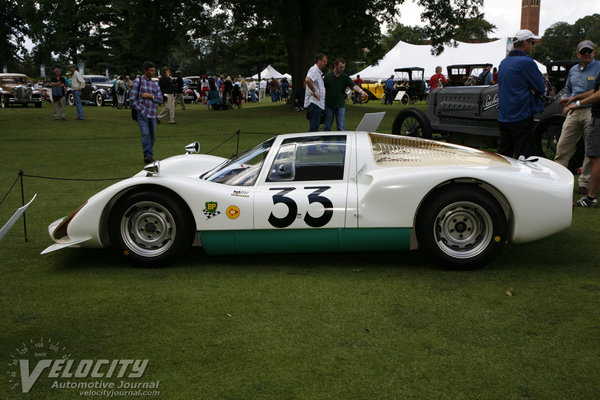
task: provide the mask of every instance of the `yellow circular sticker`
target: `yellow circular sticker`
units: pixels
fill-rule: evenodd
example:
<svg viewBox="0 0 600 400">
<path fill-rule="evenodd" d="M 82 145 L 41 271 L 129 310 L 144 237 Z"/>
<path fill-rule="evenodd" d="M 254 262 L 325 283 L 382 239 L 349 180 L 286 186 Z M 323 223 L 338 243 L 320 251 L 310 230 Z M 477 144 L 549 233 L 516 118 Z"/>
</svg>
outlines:
<svg viewBox="0 0 600 400">
<path fill-rule="evenodd" d="M 226 213 L 227 217 L 231 219 L 235 219 L 239 217 L 240 211 L 238 207 L 233 205 L 231 206 L 230 206 L 226 209 Z"/>
</svg>

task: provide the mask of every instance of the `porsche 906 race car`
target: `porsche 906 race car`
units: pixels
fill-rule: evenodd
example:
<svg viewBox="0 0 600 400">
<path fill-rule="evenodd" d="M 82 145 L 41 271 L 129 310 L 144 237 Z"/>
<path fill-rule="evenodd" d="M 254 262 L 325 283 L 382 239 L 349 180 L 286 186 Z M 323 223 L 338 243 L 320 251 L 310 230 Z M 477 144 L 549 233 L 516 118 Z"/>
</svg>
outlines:
<svg viewBox="0 0 600 400">
<path fill-rule="evenodd" d="M 232 159 L 190 153 L 155 162 L 136 175 L 113 185 L 93 196 L 70 215 L 49 225 L 49 233 L 56 243 L 46 249 L 44 253 L 70 246 L 113 247 L 132 264 L 148 267 L 168 265 L 187 252 L 192 244 L 202 246 L 208 255 L 263 253 L 400 251 L 420 248 L 437 263 L 448 268 L 469 269 L 481 267 L 492 259 L 507 242 L 520 243 L 545 237 L 571 226 L 573 175 L 560 165 L 543 158 L 517 160 L 457 145 L 418 138 L 363 132 L 320 132 L 279 135 Z"/>
</svg>

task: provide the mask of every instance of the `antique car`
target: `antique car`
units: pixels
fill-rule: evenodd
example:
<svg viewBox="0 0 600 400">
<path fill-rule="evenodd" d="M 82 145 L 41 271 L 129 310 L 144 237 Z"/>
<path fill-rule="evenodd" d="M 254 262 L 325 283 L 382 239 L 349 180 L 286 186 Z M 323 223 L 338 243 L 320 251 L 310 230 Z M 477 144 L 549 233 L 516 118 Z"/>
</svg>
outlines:
<svg viewBox="0 0 600 400">
<path fill-rule="evenodd" d="M 113 103 L 113 80 L 107 77 L 100 75 L 82 75 L 85 82 L 85 86 L 82 90 L 81 97 L 82 103 L 90 103 L 100 107 L 107 103 Z M 72 89 L 68 87 L 66 97 L 67 104 L 73 105 L 74 101 Z"/>
<path fill-rule="evenodd" d="M 565 86 L 570 68 L 580 62 L 577 60 L 558 60 L 546 64 L 547 72 L 548 76 L 548 80 L 553 89 L 556 93 L 561 91 Z"/>
<path fill-rule="evenodd" d="M 147 267 L 166 266 L 185 254 L 192 245 L 201 246 L 208 255 L 243 254 L 401 251 L 419 248 L 441 266 L 456 269 L 471 269 L 480 267 L 492 260 L 506 243 L 523 243 L 548 236 L 571 226 L 573 177 L 567 169 L 545 158 L 517 160 L 462 146 L 424 139 L 374 133 L 343 131 L 278 135 L 231 159 L 198 154 L 198 142 L 187 146 L 188 154 L 171 157 L 148 165 L 142 171 L 95 194 L 69 215 L 50 224 L 49 233 L 54 242 L 44 253 L 68 247 L 112 248 L 124 259 L 135 265 Z"/>
<path fill-rule="evenodd" d="M 0 106 L 4 108 L 14 104 L 20 104 L 26 107 L 29 103 L 33 103 L 38 108 L 42 106 L 43 97 L 42 96 L 41 90 L 35 88 L 29 83 L 26 75 L 17 73 L 0 73 Z"/>
<path fill-rule="evenodd" d="M 483 148 L 497 148 L 498 139 L 500 134 L 497 121 L 498 109 L 498 84 L 487 86 L 462 86 L 446 87 L 434 90 L 429 94 L 427 114 L 416 108 L 408 108 L 400 111 L 393 122 L 392 133 L 401 135 L 416 136 L 427 138 L 442 139 L 454 143 Z M 534 115 L 534 128 L 538 155 L 551 159 L 554 158 L 564 119 L 562 108 L 559 104 L 562 92 L 555 95 L 543 96 L 544 109 L 541 113 Z M 574 165 L 579 161 L 573 160 Z"/>
<path fill-rule="evenodd" d="M 447 82 L 446 86 L 471 86 L 475 84 L 477 78 L 488 64 L 489 63 L 482 63 L 480 64 L 463 64 L 451 65 L 447 66 Z"/>
<path fill-rule="evenodd" d="M 426 86 L 424 78 L 424 68 L 416 67 L 409 67 L 405 68 L 396 68 L 394 71 L 396 75 L 395 84 L 393 95 L 395 100 L 399 100 L 404 105 L 418 101 L 427 100 L 427 95 Z"/>
</svg>

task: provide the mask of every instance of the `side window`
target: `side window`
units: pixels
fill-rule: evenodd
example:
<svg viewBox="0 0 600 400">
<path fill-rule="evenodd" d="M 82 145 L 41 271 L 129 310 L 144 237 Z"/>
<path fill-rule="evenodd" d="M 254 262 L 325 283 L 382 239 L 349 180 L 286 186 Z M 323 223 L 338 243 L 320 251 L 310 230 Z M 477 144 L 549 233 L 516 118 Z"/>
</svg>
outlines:
<svg viewBox="0 0 600 400">
<path fill-rule="evenodd" d="M 343 180 L 344 170 L 346 148 L 346 136 L 320 136 L 288 139 L 283 142 L 267 176 L 267 182 L 301 181 Z"/>
</svg>

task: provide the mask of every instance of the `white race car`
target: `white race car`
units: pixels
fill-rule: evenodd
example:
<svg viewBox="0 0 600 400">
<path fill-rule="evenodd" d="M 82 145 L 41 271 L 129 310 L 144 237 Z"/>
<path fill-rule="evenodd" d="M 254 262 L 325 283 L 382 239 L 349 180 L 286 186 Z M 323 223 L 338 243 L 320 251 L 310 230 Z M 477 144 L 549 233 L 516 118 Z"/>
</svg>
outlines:
<svg viewBox="0 0 600 400">
<path fill-rule="evenodd" d="M 507 242 L 521 243 L 549 236 L 571 226 L 573 175 L 565 168 L 544 158 L 512 159 L 466 147 L 424 139 L 365 132 L 318 132 L 279 135 L 232 159 L 197 154 L 193 151 L 148 165 L 145 170 L 94 195 L 70 215 L 52 223 L 48 230 L 55 243 L 42 253 L 72 246 L 114 248 L 128 261 L 138 266 L 153 267 L 171 264 L 194 244 L 203 247 L 208 255 L 266 253 L 399 251 L 420 248 L 437 263 L 447 268 L 470 269 L 481 267 L 492 259 Z M 196 142 L 185 149 L 199 148 Z"/>
</svg>

